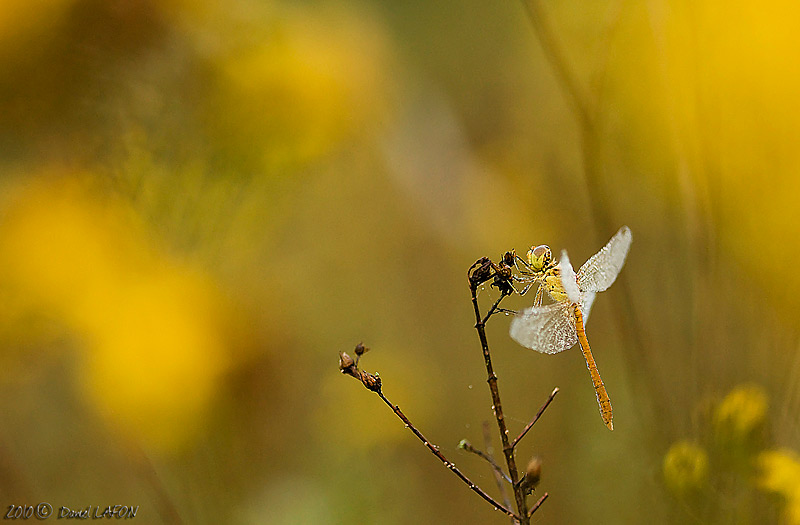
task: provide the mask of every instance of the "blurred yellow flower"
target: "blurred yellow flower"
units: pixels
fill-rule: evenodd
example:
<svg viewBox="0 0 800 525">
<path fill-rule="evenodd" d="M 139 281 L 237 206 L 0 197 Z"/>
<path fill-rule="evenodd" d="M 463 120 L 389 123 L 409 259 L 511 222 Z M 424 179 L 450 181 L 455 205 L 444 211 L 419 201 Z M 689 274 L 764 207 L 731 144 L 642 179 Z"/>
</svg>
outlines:
<svg viewBox="0 0 800 525">
<path fill-rule="evenodd" d="M 25 298 L 9 308 L 41 311 L 73 332 L 85 346 L 77 384 L 91 405 L 129 435 L 166 450 L 180 445 L 199 424 L 227 363 L 226 305 L 211 280 L 189 264 L 169 258 L 151 239 L 132 211 L 106 192 L 89 190 L 91 179 L 59 174 L 60 178 L 45 178 L 13 190 L 14 195 L 0 223 L 0 287 L 16 291 L 11 297 Z"/>
<path fill-rule="evenodd" d="M 706 484 L 708 477 L 709 462 L 707 452 L 697 445 L 686 441 L 680 441 L 673 444 L 665 456 L 663 463 L 663 472 L 665 483 L 675 494 L 682 495 L 701 490 Z"/>
<path fill-rule="evenodd" d="M 725 443 L 745 443 L 754 438 L 757 431 L 763 428 L 765 422 L 768 405 L 768 398 L 763 388 L 755 384 L 739 385 L 731 391 L 714 410 L 713 417 L 713 424 L 718 439 Z"/>
<path fill-rule="evenodd" d="M 306 162 L 328 153 L 349 136 L 375 131 L 387 109 L 387 48 L 383 28 L 363 13 L 356 15 L 344 9 L 307 11 L 298 8 L 275 11 L 266 29 L 258 29 L 265 38 L 246 42 L 223 53 L 217 59 L 220 75 L 216 105 L 209 116 L 210 132 L 230 148 L 246 148 L 237 154 L 251 157 L 269 167 Z"/>
<path fill-rule="evenodd" d="M 787 524 L 800 525 L 800 458 L 794 451 L 787 449 L 763 451 L 758 458 L 758 464 L 760 472 L 758 483 L 763 490 L 781 495 L 786 501 L 786 509 L 785 513 Z"/>
</svg>

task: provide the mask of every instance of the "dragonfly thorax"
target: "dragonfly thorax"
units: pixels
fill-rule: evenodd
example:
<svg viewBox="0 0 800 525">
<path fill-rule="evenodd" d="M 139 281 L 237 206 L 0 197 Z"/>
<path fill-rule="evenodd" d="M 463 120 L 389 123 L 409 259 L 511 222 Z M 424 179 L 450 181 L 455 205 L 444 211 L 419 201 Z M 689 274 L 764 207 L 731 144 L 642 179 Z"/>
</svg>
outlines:
<svg viewBox="0 0 800 525">
<path fill-rule="evenodd" d="M 552 253 L 550 247 L 546 245 L 538 245 L 540 246 L 533 247 L 528 251 L 527 256 L 528 264 L 533 271 L 540 272 L 546 269 L 552 262 Z"/>
</svg>

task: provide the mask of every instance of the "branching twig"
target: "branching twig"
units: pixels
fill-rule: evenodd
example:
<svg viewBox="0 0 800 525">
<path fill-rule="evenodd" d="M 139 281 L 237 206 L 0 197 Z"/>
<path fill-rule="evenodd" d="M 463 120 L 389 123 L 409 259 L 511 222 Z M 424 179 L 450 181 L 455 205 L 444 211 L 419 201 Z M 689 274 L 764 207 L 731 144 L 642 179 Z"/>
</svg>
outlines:
<svg viewBox="0 0 800 525">
<path fill-rule="evenodd" d="M 497 378 L 493 368 L 485 328 L 485 324 L 492 315 L 505 309 L 499 308 L 500 302 L 515 291 L 512 282 L 512 267 L 515 257 L 514 252 L 506 252 L 499 264 L 484 257 L 475 262 L 468 271 L 469 283 L 476 322 L 475 326 L 480 340 L 487 372 L 487 379 L 493 403 L 492 407 L 500 431 L 503 453 L 508 469 L 507 475 L 490 454 L 476 449 L 466 440 L 462 440 L 459 447 L 477 455 L 491 464 L 504 504 L 499 503 L 474 483 L 440 452 L 439 447 L 433 444 L 414 426 L 397 405 L 392 404 L 382 392 L 382 382 L 378 374 L 371 374 L 359 369 L 358 362 L 367 349 L 361 342 L 355 348 L 356 359 L 351 358 L 346 352 L 340 352 L 339 370 L 357 379 L 369 390 L 377 394 L 413 434 L 450 470 L 483 499 L 511 518 L 513 523 L 529 525 L 531 515 L 536 511 L 547 496 L 542 497 L 529 512 L 527 505 L 527 496 L 531 494 L 539 482 L 541 473 L 541 461 L 536 456 L 532 459 L 521 477 L 516 464 L 514 447 L 540 417 L 557 392 L 557 387 L 532 421 L 514 441 L 510 442 L 500 397 Z M 501 294 L 489 310 L 485 317 L 481 316 L 477 298 L 478 287 L 492 279 L 491 286 L 499 289 Z M 503 480 L 511 483 L 518 513 L 512 511 Z M 484 437 L 488 451 L 491 447 L 491 440 L 488 433 L 488 423 L 484 423 Z"/>
<path fill-rule="evenodd" d="M 494 506 L 495 509 L 502 511 L 511 517 L 517 519 L 516 515 L 512 511 L 496 501 L 473 482 L 457 468 L 455 464 L 449 461 L 440 451 L 438 447 L 429 442 L 402 412 L 398 406 L 391 403 L 379 389 L 376 393 L 393 411 L 415 435 L 419 439 L 425 444 L 428 449 L 442 461 L 444 465 L 469 486 L 469 488 L 475 492 L 485 500 Z"/>
<path fill-rule="evenodd" d="M 548 497 L 549 495 L 546 491 L 542 496 L 534 505 L 531 509 L 528 514 L 529 517 L 535 512 Z"/>
<path fill-rule="evenodd" d="M 510 481 L 502 470 L 493 469 L 495 476 L 495 480 L 501 495 L 503 502 L 506 507 L 511 508 L 511 503 L 508 497 L 506 486 L 502 483 L 506 478 L 510 483 Z M 484 441 L 484 446 L 488 457 L 494 460 L 493 453 L 494 455 L 489 422 L 485 420 L 482 424 L 482 429 Z"/>
<path fill-rule="evenodd" d="M 476 448 L 467 440 L 463 440 L 459 443 L 458 447 L 468 452 L 475 454 L 489 463 L 497 477 L 501 480 L 511 483 L 510 479 L 495 461 L 492 456 Z M 502 487 L 501 483 L 497 486 Z"/>
<path fill-rule="evenodd" d="M 340 363 L 339 367 L 341 372 L 359 379 L 366 388 L 376 393 L 392 410 L 405 425 L 440 461 L 472 490 L 496 509 L 501 511 L 513 518 L 519 520 L 513 511 L 496 501 L 473 482 L 442 454 L 437 446 L 433 444 L 419 431 L 400 409 L 397 405 L 392 404 L 382 392 L 382 382 L 379 376 L 367 373 L 358 369 L 353 359 L 346 352 L 340 352 Z"/>
<path fill-rule="evenodd" d="M 510 444 L 506 425 L 502 409 L 502 405 L 497 382 L 497 377 L 494 371 L 485 330 L 485 324 L 480 313 L 477 298 L 478 281 L 482 276 L 476 276 L 476 272 L 470 272 L 470 291 L 476 319 L 476 328 L 481 343 L 487 375 L 487 379 L 492 399 L 493 407 L 501 437 L 502 447 L 508 468 L 508 472 L 513 486 L 516 504 L 519 514 L 524 518 L 519 522 L 523 525 L 527 525 L 527 503 L 524 495 L 517 487 L 519 476 L 513 449 Z"/>
<path fill-rule="evenodd" d="M 549 396 L 545 403 L 541 407 L 535 416 L 526 426 L 516 438 L 512 441 L 511 446 L 513 449 L 519 442 L 527 433 L 539 419 L 545 410 L 553 400 L 556 395 L 559 391 L 558 387 L 556 387 Z"/>
<path fill-rule="evenodd" d="M 507 310 L 498 308 L 499 303 L 507 296 L 511 294 L 505 290 L 503 290 L 500 297 L 497 299 L 484 318 L 479 322 L 484 325 L 493 314 L 501 311 L 505 311 Z"/>
</svg>

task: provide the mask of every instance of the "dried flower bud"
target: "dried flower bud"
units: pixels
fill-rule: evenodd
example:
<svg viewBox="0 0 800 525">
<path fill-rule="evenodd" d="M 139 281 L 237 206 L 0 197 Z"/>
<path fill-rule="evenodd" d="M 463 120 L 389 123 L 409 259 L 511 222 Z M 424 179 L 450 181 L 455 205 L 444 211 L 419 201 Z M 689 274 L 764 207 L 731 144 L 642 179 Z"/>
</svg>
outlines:
<svg viewBox="0 0 800 525">
<path fill-rule="evenodd" d="M 495 287 L 504 295 L 511 295 L 514 290 L 509 281 L 510 274 L 510 270 L 508 267 L 504 267 L 509 270 L 509 274 L 506 278 L 499 273 L 495 275 L 493 283 L 490 286 Z"/>
<path fill-rule="evenodd" d="M 515 261 L 515 252 L 513 249 L 512 251 L 508 251 L 503 255 L 502 260 L 504 264 L 510 267 L 514 265 Z"/>
<path fill-rule="evenodd" d="M 471 285 L 475 287 L 480 284 L 491 278 L 493 262 L 487 257 L 483 257 L 478 260 L 470 267 L 469 278 Z"/>
<path fill-rule="evenodd" d="M 359 357 L 366 353 L 369 349 L 368 347 L 364 346 L 363 342 L 361 342 L 356 345 L 355 350 L 354 350 L 357 357 Z"/>
<path fill-rule="evenodd" d="M 380 392 L 382 383 L 380 377 L 366 372 L 361 372 L 361 380 L 365 387 L 370 390 L 374 392 Z"/>
<path fill-rule="evenodd" d="M 537 457 L 533 457 L 530 461 L 526 469 L 524 476 L 520 482 L 520 486 L 526 494 L 532 493 L 539 482 L 541 477 L 541 460 Z"/>
<path fill-rule="evenodd" d="M 340 372 L 359 378 L 359 374 L 357 368 L 353 359 L 348 354 L 344 352 L 339 352 L 339 366 Z"/>
<path fill-rule="evenodd" d="M 509 279 L 512 275 L 512 267 L 508 265 L 503 261 L 495 268 L 496 274 L 495 280 L 501 279 L 504 280 Z"/>
</svg>

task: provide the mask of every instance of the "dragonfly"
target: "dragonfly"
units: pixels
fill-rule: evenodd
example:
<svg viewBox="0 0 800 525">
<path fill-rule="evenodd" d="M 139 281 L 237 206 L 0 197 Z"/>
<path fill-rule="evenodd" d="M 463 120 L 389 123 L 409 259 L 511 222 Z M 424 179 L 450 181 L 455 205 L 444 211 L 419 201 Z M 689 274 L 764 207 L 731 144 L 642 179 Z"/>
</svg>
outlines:
<svg viewBox="0 0 800 525">
<path fill-rule="evenodd" d="M 564 249 L 558 262 L 554 259 L 550 247 L 546 245 L 531 247 L 525 260 L 515 255 L 515 263 L 519 273 L 515 280 L 527 284 L 520 293 L 524 295 L 533 285 L 538 285 L 533 305 L 516 313 L 510 324 L 510 336 L 522 346 L 547 354 L 555 354 L 571 348 L 579 342 L 593 383 L 602 420 L 609 429 L 613 431 L 613 418 L 611 402 L 594 360 L 585 331 L 585 327 L 596 293 L 604 291 L 614 283 L 625 261 L 632 239 L 631 230 L 624 225 L 603 248 L 586 261 L 576 274 Z M 553 302 L 549 304 L 542 304 L 545 292 Z"/>
</svg>

